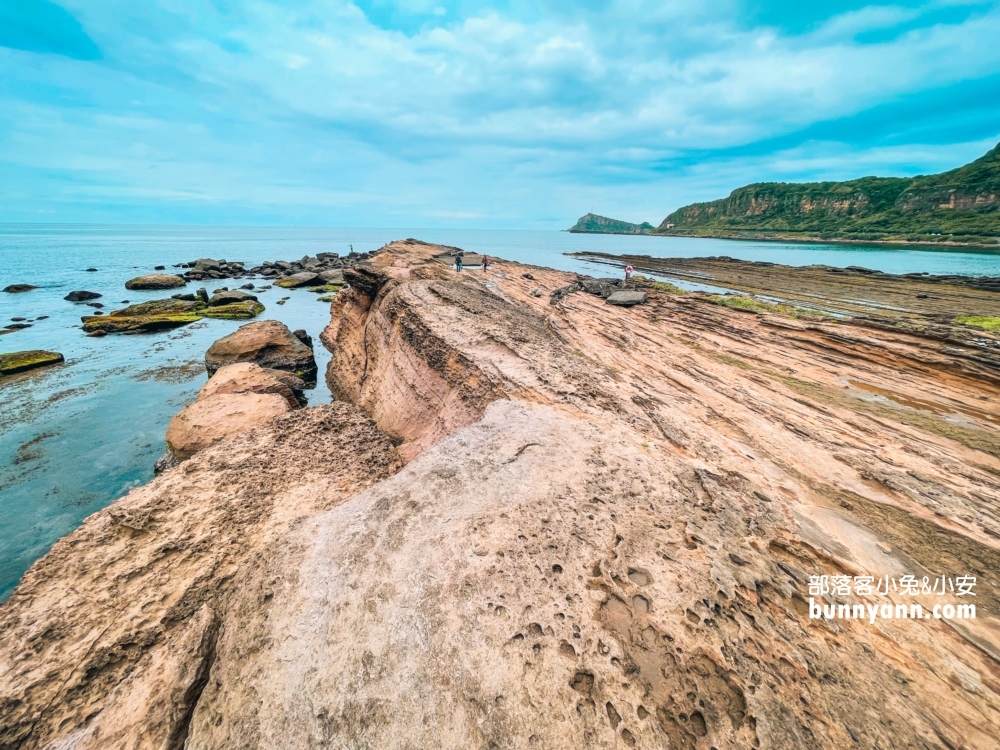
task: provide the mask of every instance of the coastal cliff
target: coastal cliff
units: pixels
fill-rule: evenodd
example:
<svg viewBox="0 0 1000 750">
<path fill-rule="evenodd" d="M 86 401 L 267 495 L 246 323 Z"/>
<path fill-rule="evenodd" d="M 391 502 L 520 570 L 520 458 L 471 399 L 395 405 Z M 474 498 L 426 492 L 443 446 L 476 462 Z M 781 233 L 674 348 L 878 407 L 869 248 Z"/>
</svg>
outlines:
<svg viewBox="0 0 1000 750">
<path fill-rule="evenodd" d="M 90 518 L 35 565 L 0 611 L 0 748 L 613 747 L 993 747 L 1000 728 L 1000 629 L 998 625 L 1000 457 L 995 441 L 961 439 L 995 431 L 996 373 L 989 358 L 955 368 L 963 343 L 766 309 L 749 312 L 640 280 L 647 302 L 628 308 L 610 305 L 573 274 L 496 261 L 489 271 L 456 273 L 436 258 L 445 248 L 408 240 L 387 245 L 366 266 L 344 272 L 351 289 L 338 295 L 322 342 L 334 353 L 326 378 L 339 402 L 295 411 L 209 447 Z M 977 620 L 829 620 L 810 618 L 810 576 L 976 575 Z M 815 594 L 822 604 L 838 603 L 837 594 Z"/>
<path fill-rule="evenodd" d="M 910 242 L 914 243 L 996 245 L 1000 240 L 1000 144 L 979 159 L 953 170 L 935 175 L 906 178 L 868 177 L 842 182 L 798 183 L 758 183 L 736 189 L 727 198 L 683 207 L 666 217 L 655 233 L 703 236 L 778 238 Z"/>
</svg>

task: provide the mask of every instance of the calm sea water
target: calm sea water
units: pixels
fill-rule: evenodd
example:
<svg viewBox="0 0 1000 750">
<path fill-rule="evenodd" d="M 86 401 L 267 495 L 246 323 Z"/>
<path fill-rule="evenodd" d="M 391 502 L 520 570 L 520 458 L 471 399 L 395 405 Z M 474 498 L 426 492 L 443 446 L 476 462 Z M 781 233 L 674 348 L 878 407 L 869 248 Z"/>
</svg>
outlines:
<svg viewBox="0 0 1000 750">
<path fill-rule="evenodd" d="M 79 320 L 92 309 L 61 299 L 72 289 L 100 292 L 107 312 L 126 299 L 132 303 L 165 296 L 169 293 L 125 291 L 123 282 L 158 265 L 170 265 L 206 256 L 255 264 L 264 260 L 293 259 L 323 251 L 373 250 L 392 240 L 413 237 L 517 261 L 602 276 L 614 272 L 567 257 L 564 253 L 586 251 L 680 257 L 721 255 L 795 265 L 859 265 L 892 273 L 918 272 L 1000 276 L 1000 255 L 975 253 L 607 235 L 582 235 L 551 231 L 496 231 L 478 230 L 137 227 L 0 225 L 0 288 L 13 283 L 31 283 L 41 288 L 26 294 L 0 294 L 0 326 L 14 317 L 50 316 L 28 329 L 0 337 L 0 353 L 39 348 L 63 352 L 67 364 L 0 380 L 0 600 L 7 596 L 29 565 L 89 515 L 153 476 L 152 464 L 163 451 L 166 423 L 204 384 L 203 355 L 212 342 L 236 329 L 241 323 L 206 320 L 174 331 L 138 336 L 84 337 Z M 329 308 L 309 292 L 273 289 L 260 296 L 267 309 L 262 317 L 279 319 L 293 329 L 305 328 L 315 339 L 329 320 Z M 331 398 L 322 381 L 309 397 L 313 405 Z M 330 355 L 316 342 L 316 355 L 322 374 Z M 233 281 L 216 281 L 205 287 L 233 286 Z M 273 304 L 283 296 L 291 297 L 283 307 Z"/>
</svg>

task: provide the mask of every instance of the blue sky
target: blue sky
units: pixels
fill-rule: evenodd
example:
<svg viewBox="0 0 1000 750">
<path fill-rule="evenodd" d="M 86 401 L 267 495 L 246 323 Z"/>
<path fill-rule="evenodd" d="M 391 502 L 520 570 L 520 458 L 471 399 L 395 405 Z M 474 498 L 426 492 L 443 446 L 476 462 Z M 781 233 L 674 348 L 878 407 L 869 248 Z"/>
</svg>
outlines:
<svg viewBox="0 0 1000 750">
<path fill-rule="evenodd" d="M 300 0 L 239 2 L 235 0 L 0 0 L 0 222 L 193 223 L 405 227 L 565 228 L 587 211 L 653 224 L 685 203 L 719 197 L 744 183 L 930 173 L 961 165 L 1000 141 L 1000 2 L 803 2 L 594 0 L 484 3 L 473 0 Z"/>
</svg>

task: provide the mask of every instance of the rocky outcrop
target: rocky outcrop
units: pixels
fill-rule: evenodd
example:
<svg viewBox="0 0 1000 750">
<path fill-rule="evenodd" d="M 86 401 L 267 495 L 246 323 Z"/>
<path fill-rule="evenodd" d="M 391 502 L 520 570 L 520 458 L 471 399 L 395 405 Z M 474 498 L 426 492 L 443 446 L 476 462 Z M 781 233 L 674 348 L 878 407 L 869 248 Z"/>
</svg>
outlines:
<svg viewBox="0 0 1000 750">
<path fill-rule="evenodd" d="M 7 293 L 24 293 L 38 288 L 39 287 L 29 284 L 12 284 L 4 288 L 3 291 Z"/>
<path fill-rule="evenodd" d="M 205 304 L 200 298 L 190 299 L 170 298 L 139 303 L 113 312 L 106 316 L 82 316 L 83 330 L 88 333 L 100 332 L 107 333 L 141 333 L 183 326 L 204 318 L 240 320 L 254 318 L 266 309 L 254 298 L 227 302 L 221 300 L 217 305 Z"/>
<path fill-rule="evenodd" d="M 32 350 L 5 354 L 0 354 L 0 375 L 8 375 L 64 362 L 64 357 L 61 353 L 42 350 Z"/>
<path fill-rule="evenodd" d="M 629 307 L 645 303 L 649 295 L 642 291 L 634 290 L 632 291 L 620 291 L 610 294 L 605 300 L 606 304 L 624 307 Z"/>
<path fill-rule="evenodd" d="M 172 274 L 148 274 L 127 281 L 125 285 L 126 289 L 133 290 L 161 290 L 175 288 L 186 285 L 187 281 L 184 277 Z"/>
<path fill-rule="evenodd" d="M 263 367 L 291 372 L 308 383 L 315 382 L 317 368 L 312 349 L 307 346 L 282 323 L 272 320 L 265 320 L 244 325 L 235 332 L 215 342 L 206 353 L 206 368 L 211 375 L 221 367 L 239 362 L 252 362 Z"/>
<path fill-rule="evenodd" d="M 304 404 L 302 390 L 306 384 L 295 376 L 281 371 L 262 368 L 252 363 L 239 363 L 224 367 L 217 371 L 200 391 L 196 401 L 188 405 L 170 421 L 166 435 L 168 451 L 177 460 L 167 462 L 164 466 L 189 459 L 194 454 L 227 438 L 244 433 L 257 426 Z"/>
<path fill-rule="evenodd" d="M 573 275 L 496 261 L 489 275 L 458 274 L 433 259 L 443 248 L 402 241 L 388 246 L 332 306 L 334 320 L 321 338 L 334 352 L 327 380 L 343 402 L 290 413 L 207 449 L 94 516 L 35 565 L 0 614 L 0 747 L 36 748 L 86 737 L 112 737 L 124 747 L 184 736 L 184 747 L 589 747 L 686 748 L 994 747 L 1000 721 L 998 623 L 1000 452 L 995 436 L 995 387 L 982 370 L 957 368 L 949 345 L 899 331 L 741 310 L 650 286 L 646 304 L 629 309 L 605 304 L 600 294 L 547 294 L 580 283 Z M 931 575 L 976 576 L 977 620 L 816 618 L 813 606 L 957 603 L 956 595 L 810 591 L 810 577 Z"/>
<path fill-rule="evenodd" d="M 219 393 L 242 394 L 240 393 L 278 394 L 286 400 L 291 408 L 297 408 L 305 403 L 304 398 L 305 382 L 296 376 L 286 371 L 264 368 L 252 363 L 238 363 L 223 367 L 212 376 L 199 392 L 199 398 L 205 398 Z"/>
<path fill-rule="evenodd" d="M 214 657 L 218 630 L 240 628 L 225 620 L 239 591 L 236 575 L 242 568 L 260 566 L 263 551 L 286 535 L 300 519 L 335 506 L 359 490 L 386 477 L 399 466 L 391 443 L 354 407 L 341 403 L 299 410 L 204 451 L 90 517 L 33 566 L 0 611 L 0 748 L 83 747 L 181 747 Z"/>
<path fill-rule="evenodd" d="M 217 443 L 228 437 L 242 433 L 290 410 L 289 402 L 281 395 L 270 393 L 252 393 L 222 393 L 206 398 L 202 398 L 184 408 L 170 423 L 166 435 L 168 449 L 181 461 L 188 459 L 197 452 Z"/>
<path fill-rule="evenodd" d="M 311 271 L 307 271 L 280 278 L 275 281 L 275 285 L 284 288 L 294 288 L 320 285 L 324 283 L 323 278 L 317 273 Z"/>
<path fill-rule="evenodd" d="M 64 297 L 64 300 L 75 302 L 83 302 L 100 298 L 103 296 L 99 293 L 83 290 L 76 291 L 72 291 Z"/>
</svg>

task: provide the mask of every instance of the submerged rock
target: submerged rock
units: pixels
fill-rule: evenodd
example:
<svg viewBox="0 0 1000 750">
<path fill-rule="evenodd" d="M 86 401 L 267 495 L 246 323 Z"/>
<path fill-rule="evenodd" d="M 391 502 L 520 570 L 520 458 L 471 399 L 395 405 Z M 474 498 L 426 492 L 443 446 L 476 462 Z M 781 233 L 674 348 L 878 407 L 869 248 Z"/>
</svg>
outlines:
<svg viewBox="0 0 1000 750">
<path fill-rule="evenodd" d="M 283 322 L 272 320 L 264 320 L 243 325 L 235 332 L 214 342 L 206 354 L 206 367 L 209 373 L 213 374 L 222 367 L 239 362 L 253 362 L 263 367 L 293 372 L 307 383 L 315 383 L 317 368 L 312 349 L 296 337 Z"/>
<path fill-rule="evenodd" d="M 183 286 L 187 283 L 186 279 L 180 276 L 171 274 L 149 274 L 126 281 L 125 288 L 132 290 L 158 290 L 175 288 Z"/>
<path fill-rule="evenodd" d="M 81 302 L 101 298 L 102 294 L 94 292 L 83 290 L 72 291 L 64 297 L 64 300 L 75 302 Z"/>
<path fill-rule="evenodd" d="M 13 284 L 4 288 L 3 291 L 9 293 L 24 293 L 38 288 L 39 287 L 29 284 Z"/>
<path fill-rule="evenodd" d="M 64 357 L 61 353 L 42 350 L 31 350 L 6 354 L 0 354 L 0 374 L 7 375 L 64 362 Z"/>
</svg>

